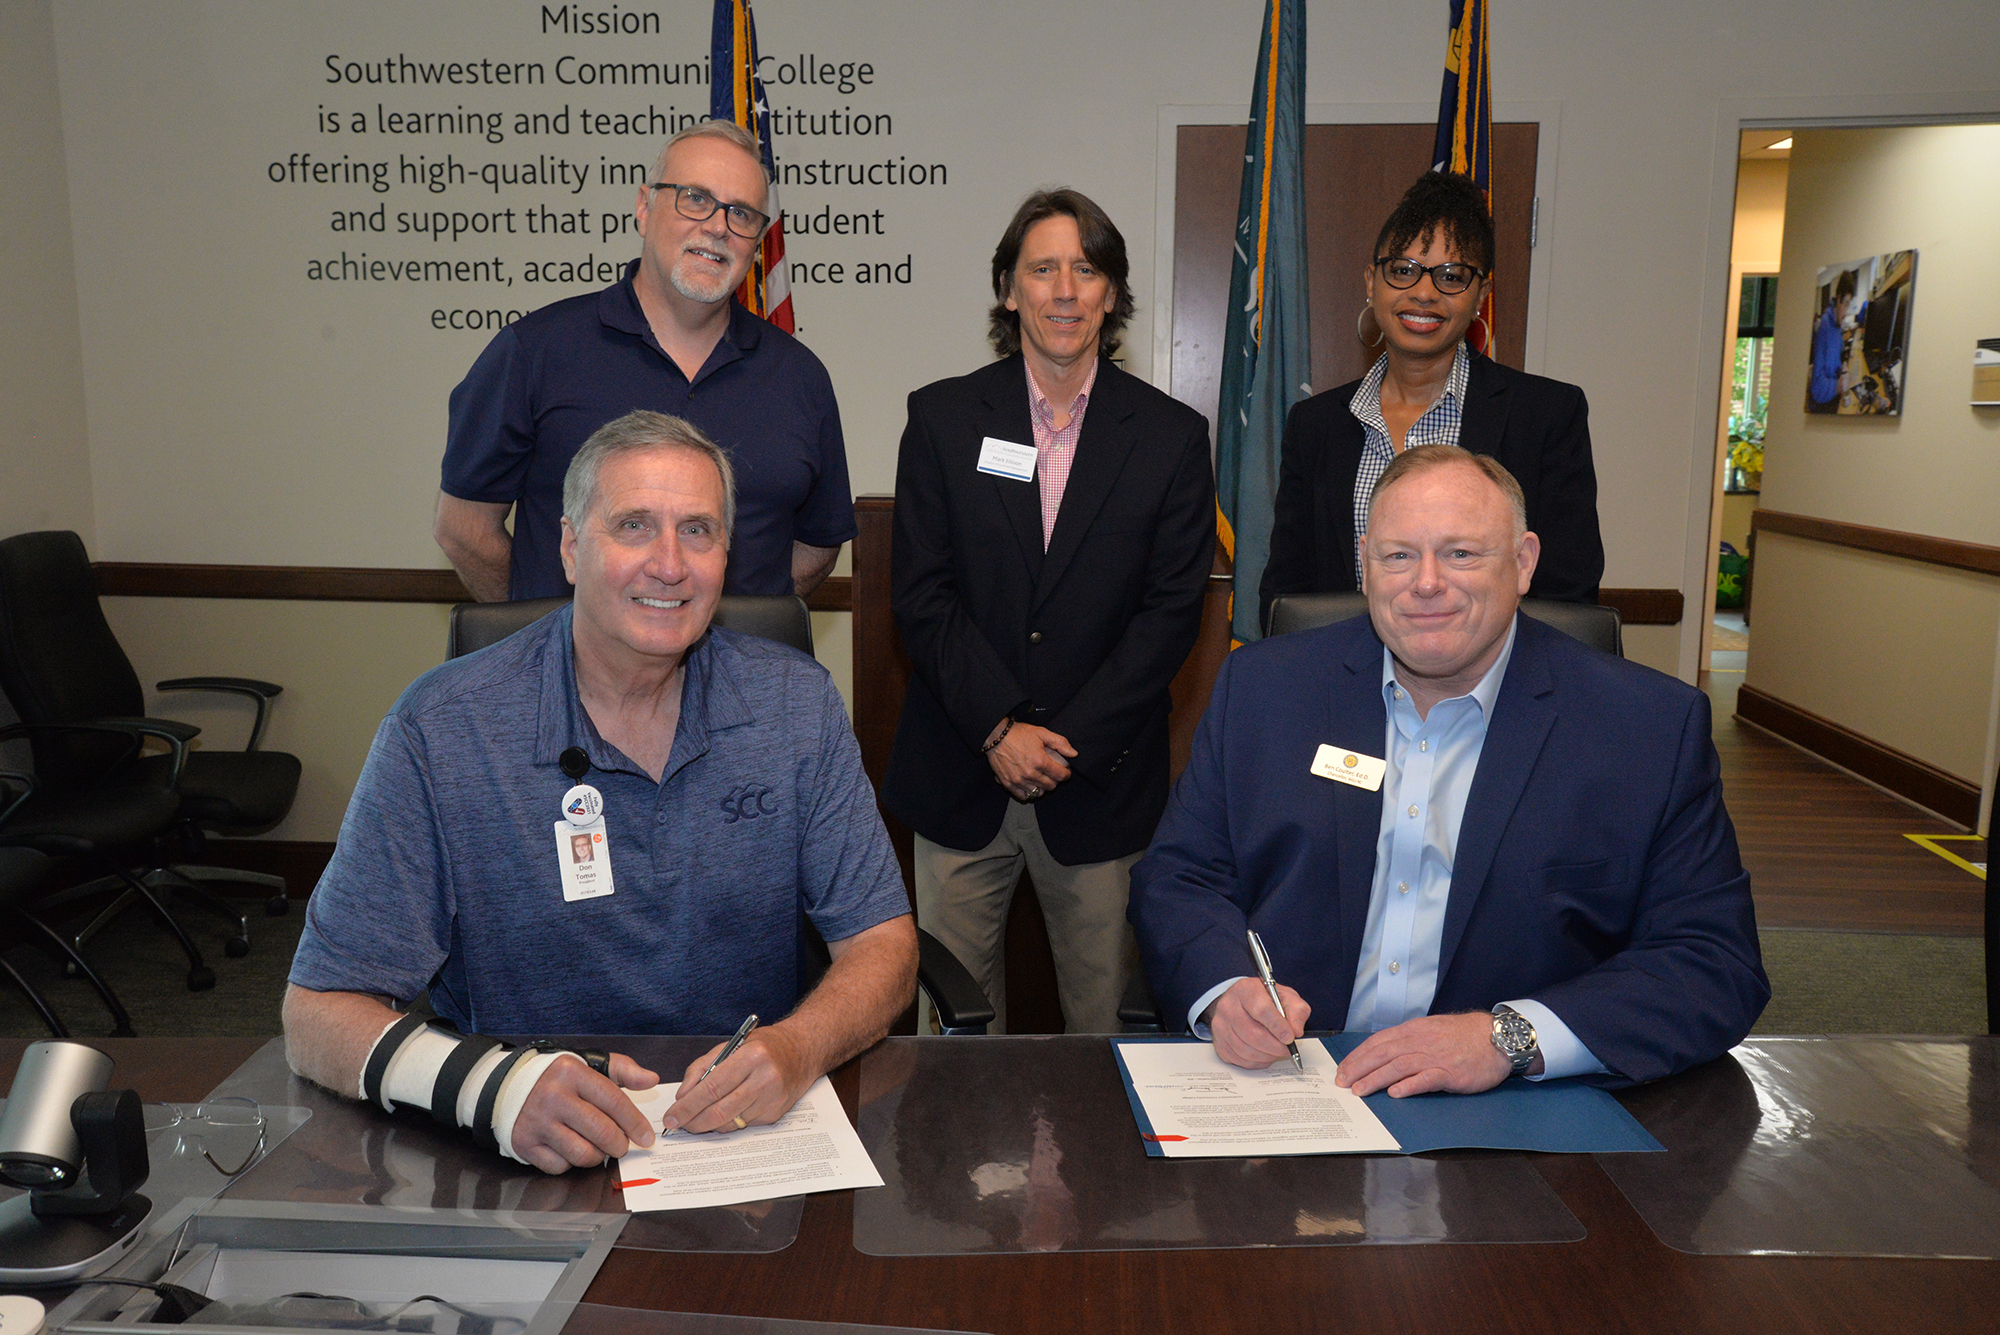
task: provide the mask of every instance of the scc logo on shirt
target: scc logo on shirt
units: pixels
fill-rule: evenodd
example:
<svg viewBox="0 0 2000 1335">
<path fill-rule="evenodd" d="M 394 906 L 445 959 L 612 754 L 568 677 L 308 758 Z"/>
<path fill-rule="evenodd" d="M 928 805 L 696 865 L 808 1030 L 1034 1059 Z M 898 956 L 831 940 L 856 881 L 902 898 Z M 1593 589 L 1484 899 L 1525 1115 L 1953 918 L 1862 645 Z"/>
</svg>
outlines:
<svg viewBox="0 0 2000 1335">
<path fill-rule="evenodd" d="M 723 796 L 719 804 L 724 814 L 724 824 L 778 814 L 771 789 L 764 785 L 754 783 L 736 786 Z"/>
</svg>

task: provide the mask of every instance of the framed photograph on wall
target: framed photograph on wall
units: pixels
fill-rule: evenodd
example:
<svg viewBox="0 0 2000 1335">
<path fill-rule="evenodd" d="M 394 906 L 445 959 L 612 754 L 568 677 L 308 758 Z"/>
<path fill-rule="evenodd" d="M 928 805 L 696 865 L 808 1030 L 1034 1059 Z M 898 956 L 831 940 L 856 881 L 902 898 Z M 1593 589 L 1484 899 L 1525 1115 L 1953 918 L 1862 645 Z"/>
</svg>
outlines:
<svg viewBox="0 0 2000 1335">
<path fill-rule="evenodd" d="M 1805 404 L 1807 413 L 1842 415 L 1901 415 L 1906 356 L 1918 252 L 1905 250 L 1822 267 L 1817 272 L 1815 311 L 1809 346 L 1809 371 Z"/>
<path fill-rule="evenodd" d="M 1974 368 L 1971 407 L 2000 407 L 2000 337 L 1977 339 L 1974 355 Z"/>
</svg>

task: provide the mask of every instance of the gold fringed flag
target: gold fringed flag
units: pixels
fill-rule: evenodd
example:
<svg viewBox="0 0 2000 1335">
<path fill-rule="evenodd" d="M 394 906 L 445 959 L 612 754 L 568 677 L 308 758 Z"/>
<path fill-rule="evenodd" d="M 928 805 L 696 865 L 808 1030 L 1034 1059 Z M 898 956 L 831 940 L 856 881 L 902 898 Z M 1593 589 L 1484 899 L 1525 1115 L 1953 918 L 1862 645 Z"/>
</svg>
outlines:
<svg viewBox="0 0 2000 1335">
<path fill-rule="evenodd" d="M 1485 193 L 1489 215 L 1492 209 L 1491 168 L 1491 112 L 1488 63 L 1487 0 L 1452 0 L 1450 32 L 1442 85 L 1433 170 L 1467 176 Z M 1467 340 L 1473 349 L 1491 356 L 1495 354 L 1492 293 L 1489 288 Z"/>
</svg>

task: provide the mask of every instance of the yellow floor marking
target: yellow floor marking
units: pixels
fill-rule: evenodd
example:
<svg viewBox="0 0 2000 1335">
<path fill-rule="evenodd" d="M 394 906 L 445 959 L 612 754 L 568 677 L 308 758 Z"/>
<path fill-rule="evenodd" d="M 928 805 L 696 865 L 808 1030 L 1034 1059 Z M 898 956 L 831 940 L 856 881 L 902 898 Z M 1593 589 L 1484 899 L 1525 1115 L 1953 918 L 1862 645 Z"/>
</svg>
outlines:
<svg viewBox="0 0 2000 1335">
<path fill-rule="evenodd" d="M 1983 881 L 1987 879 L 1985 863 L 1973 863 L 1939 845 L 1948 842 L 1978 842 L 1981 837 L 1974 835 L 1960 835 L 1956 836 L 1907 834 L 1902 836 L 1936 854 L 1947 861 L 1974 875 Z"/>
</svg>

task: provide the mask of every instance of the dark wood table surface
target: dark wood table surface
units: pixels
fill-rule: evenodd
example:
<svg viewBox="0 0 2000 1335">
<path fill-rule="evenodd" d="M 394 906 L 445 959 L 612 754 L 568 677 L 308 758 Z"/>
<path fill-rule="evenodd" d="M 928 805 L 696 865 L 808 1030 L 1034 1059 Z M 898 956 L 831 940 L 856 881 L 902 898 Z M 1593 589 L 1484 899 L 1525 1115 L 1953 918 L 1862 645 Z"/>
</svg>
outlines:
<svg viewBox="0 0 2000 1335">
<path fill-rule="evenodd" d="M 2000 1262 L 1831 1256 L 1691 1256 L 1661 1244 L 1596 1161 L 1586 1156 L 1529 1156 L 1532 1163 L 1588 1232 L 1582 1241 L 1550 1244 L 1355 1246 L 878 1258 L 853 1248 L 851 1192 L 809 1196 L 797 1242 L 774 1255 L 717 1255 L 616 1250 L 597 1277 L 586 1300 L 611 1306 L 992 1332 L 1281 1332 L 1341 1328 L 1363 1331 L 1600 1332 L 1953 1332 L 2000 1329 Z M 263 1045 L 257 1039 L 91 1039 L 117 1061 L 116 1083 L 156 1100 L 196 1101 Z M 858 1097 L 858 1062 L 835 1072 L 835 1084 L 852 1116 Z M 0 1042 L 0 1081 L 10 1081 L 23 1042 Z"/>
</svg>

